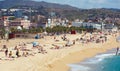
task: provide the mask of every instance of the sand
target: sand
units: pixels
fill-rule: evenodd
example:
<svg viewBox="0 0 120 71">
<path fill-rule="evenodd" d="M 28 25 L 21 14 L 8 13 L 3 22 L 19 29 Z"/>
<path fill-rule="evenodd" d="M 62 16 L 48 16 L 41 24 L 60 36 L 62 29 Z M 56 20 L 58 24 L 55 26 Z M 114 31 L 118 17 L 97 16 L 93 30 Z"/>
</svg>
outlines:
<svg viewBox="0 0 120 71">
<path fill-rule="evenodd" d="M 40 54 L 42 53 L 35 54 L 35 56 L 31 56 L 25 57 L 16 58 L 13 60 L 1 60 L 0 63 L 0 70 L 3 71 L 68 71 L 69 69 L 68 64 L 72 63 L 76 63 L 81 61 L 87 58 L 88 58 L 92 57 L 98 53 L 101 53 L 113 48 L 115 48 L 120 45 L 118 44 L 120 43 L 116 42 L 116 37 L 112 36 L 108 36 L 109 38 L 107 42 L 103 43 L 95 44 L 97 43 L 90 43 L 82 45 L 81 43 L 75 43 L 77 44 L 70 47 L 59 49 L 49 49 L 52 47 L 51 44 L 62 45 L 63 45 L 67 42 L 62 41 L 58 35 L 57 39 L 61 40 L 58 42 L 57 42 L 52 39 L 55 37 L 48 36 L 44 39 L 37 39 L 39 40 L 33 39 L 15 39 L 9 40 L 9 42 L 4 41 L 6 40 L 1 40 L 0 46 L 4 45 L 2 44 L 7 44 L 7 46 L 12 47 L 13 47 L 21 42 L 29 43 L 35 41 L 39 42 L 47 51 L 49 53 L 45 54 Z M 67 37 L 68 36 L 70 40 L 72 40 L 80 37 L 81 35 L 82 34 L 70 35 L 68 33 Z M 0 53 L 0 56 L 4 57 L 4 53 Z"/>
</svg>

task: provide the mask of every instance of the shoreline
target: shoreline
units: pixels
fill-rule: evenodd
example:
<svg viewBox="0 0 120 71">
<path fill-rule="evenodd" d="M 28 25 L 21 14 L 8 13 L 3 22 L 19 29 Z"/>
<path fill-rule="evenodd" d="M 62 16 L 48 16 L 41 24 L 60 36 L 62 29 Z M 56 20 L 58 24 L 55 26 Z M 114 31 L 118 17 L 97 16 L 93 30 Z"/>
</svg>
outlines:
<svg viewBox="0 0 120 71">
<path fill-rule="evenodd" d="M 70 64 L 81 62 L 86 59 L 89 58 L 93 57 L 98 54 L 101 53 L 107 52 L 108 51 L 112 49 L 118 47 L 116 46 L 120 46 L 119 45 L 118 41 L 117 43 L 114 37 L 114 42 L 112 44 L 114 45 L 106 45 L 111 43 L 110 42 L 104 45 L 105 46 L 107 47 L 104 47 L 100 48 L 102 47 L 95 48 L 91 48 L 85 49 L 75 52 L 71 53 L 68 55 L 60 59 L 55 61 L 51 64 L 49 65 L 50 67 L 49 66 L 50 71 L 69 71 L 70 69 L 71 68 L 67 65 Z"/>
<path fill-rule="evenodd" d="M 99 71 L 103 71 L 102 69 L 104 68 L 102 68 L 103 66 L 105 67 L 106 65 L 104 64 L 104 61 L 107 61 L 107 59 L 110 60 L 111 58 L 115 58 L 116 59 L 115 51 L 116 51 L 116 48 L 113 48 L 114 49 L 108 50 L 105 52 L 104 53 L 99 53 L 96 55 L 95 56 L 86 59 L 80 62 L 77 63 L 69 64 L 70 67 L 70 70 L 69 71 L 96 71 L 99 70 Z M 110 59 L 109 58 L 110 57 Z M 113 60 L 114 61 L 114 59 Z M 113 64 L 115 64 L 113 63 Z M 119 59 L 119 58 L 118 58 Z M 105 65 L 105 66 L 104 65 Z"/>
</svg>

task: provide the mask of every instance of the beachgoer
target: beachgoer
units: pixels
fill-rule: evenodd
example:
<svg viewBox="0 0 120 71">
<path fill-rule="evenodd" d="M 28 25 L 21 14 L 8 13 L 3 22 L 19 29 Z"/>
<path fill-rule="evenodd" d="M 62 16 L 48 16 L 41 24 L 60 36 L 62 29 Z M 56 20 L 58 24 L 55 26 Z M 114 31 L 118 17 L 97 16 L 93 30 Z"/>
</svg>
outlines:
<svg viewBox="0 0 120 71">
<path fill-rule="evenodd" d="M 120 47 L 117 47 L 116 56 L 118 54 L 119 48 Z"/>
<path fill-rule="evenodd" d="M 9 56 L 10 59 L 12 56 L 12 51 L 10 51 Z"/>
<path fill-rule="evenodd" d="M 119 51 L 119 47 L 117 47 L 117 51 Z"/>
<path fill-rule="evenodd" d="M 105 37 L 105 41 L 107 41 L 107 37 Z"/>
<path fill-rule="evenodd" d="M 27 53 L 26 51 L 26 56 L 29 55 L 28 51 Z"/>
<path fill-rule="evenodd" d="M 54 36 L 54 41 L 56 38 L 56 36 Z"/>
<path fill-rule="evenodd" d="M 75 40 L 73 40 L 73 45 L 75 45 Z"/>
<path fill-rule="evenodd" d="M 26 57 L 27 56 L 25 52 L 23 52 L 22 56 Z"/>
<path fill-rule="evenodd" d="M 21 56 L 19 54 L 19 49 L 17 49 L 16 54 L 17 57 Z"/>
<path fill-rule="evenodd" d="M 7 46 L 5 45 L 3 45 L 3 49 L 7 49 Z"/>
<path fill-rule="evenodd" d="M 5 51 L 5 55 L 7 58 L 8 52 L 8 47 Z"/>
<path fill-rule="evenodd" d="M 14 49 L 15 50 L 17 50 L 18 49 L 16 45 Z"/>
<path fill-rule="evenodd" d="M 5 41 L 9 42 L 9 38 Z"/>
<path fill-rule="evenodd" d="M 102 43 L 104 43 L 104 40 L 102 40 Z"/>
</svg>

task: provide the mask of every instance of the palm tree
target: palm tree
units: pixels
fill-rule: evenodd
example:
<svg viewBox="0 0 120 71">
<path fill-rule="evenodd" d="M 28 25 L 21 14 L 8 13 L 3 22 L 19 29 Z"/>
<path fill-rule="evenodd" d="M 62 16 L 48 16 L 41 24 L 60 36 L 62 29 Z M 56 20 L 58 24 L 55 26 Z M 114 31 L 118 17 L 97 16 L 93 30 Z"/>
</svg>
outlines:
<svg viewBox="0 0 120 71">
<path fill-rule="evenodd" d="M 51 33 L 51 29 L 52 28 L 48 27 L 44 30 L 46 30 L 46 32 Z"/>
<path fill-rule="evenodd" d="M 12 33 L 15 32 L 13 33 L 17 32 L 17 29 L 13 28 L 10 28 L 10 30 Z"/>
</svg>

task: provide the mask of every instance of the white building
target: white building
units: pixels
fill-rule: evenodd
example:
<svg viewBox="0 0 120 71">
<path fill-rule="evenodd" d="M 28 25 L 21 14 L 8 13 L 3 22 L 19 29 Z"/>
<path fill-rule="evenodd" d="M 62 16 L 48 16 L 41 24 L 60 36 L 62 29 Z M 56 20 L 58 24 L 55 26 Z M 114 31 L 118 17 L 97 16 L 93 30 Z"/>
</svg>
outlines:
<svg viewBox="0 0 120 71">
<path fill-rule="evenodd" d="M 7 9 L 1 9 L 1 11 L 7 11 Z"/>
<path fill-rule="evenodd" d="M 20 9 L 10 9 L 11 12 L 22 10 Z"/>
<path fill-rule="evenodd" d="M 104 24 L 97 23 L 93 23 L 83 22 L 85 23 L 79 22 L 72 22 L 72 26 L 79 27 L 87 27 L 85 28 L 90 27 L 92 27 L 100 30 L 101 29 L 101 25 L 104 26 Z M 104 28 L 104 27 L 103 26 L 103 28 Z"/>
<path fill-rule="evenodd" d="M 72 22 L 72 26 L 77 27 L 81 27 L 82 25 L 82 23 L 80 22 Z"/>
<path fill-rule="evenodd" d="M 50 27 L 52 22 L 51 23 L 51 19 L 49 18 L 47 23 L 47 27 Z"/>
<path fill-rule="evenodd" d="M 82 23 L 83 28 L 84 27 L 88 27 L 93 26 L 91 27 L 98 29 L 99 31 L 104 24 L 96 23 Z"/>
</svg>

